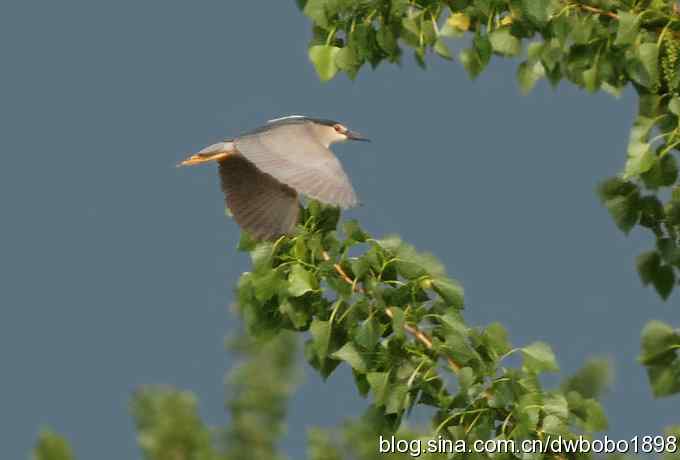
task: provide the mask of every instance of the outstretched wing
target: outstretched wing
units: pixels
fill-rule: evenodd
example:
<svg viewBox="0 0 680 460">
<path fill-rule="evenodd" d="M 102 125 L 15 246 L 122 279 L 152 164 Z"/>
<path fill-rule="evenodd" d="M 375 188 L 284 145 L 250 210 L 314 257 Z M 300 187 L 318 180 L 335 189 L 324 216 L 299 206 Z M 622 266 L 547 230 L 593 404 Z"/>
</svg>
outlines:
<svg viewBox="0 0 680 460">
<path fill-rule="evenodd" d="M 357 205 L 357 198 L 349 179 L 335 155 L 327 148 L 316 140 L 309 123 L 303 120 L 283 120 L 271 123 L 262 128 L 234 139 L 234 143 L 238 151 L 259 169 L 301 193 L 325 203 L 346 208 Z"/>
<path fill-rule="evenodd" d="M 254 237 L 261 240 L 271 239 L 290 232 L 297 222 L 299 211 L 298 195 L 293 189 L 277 181 L 272 177 L 260 171 L 250 162 L 242 156 L 237 154 L 233 154 L 219 161 L 219 174 L 227 205 L 231 211 L 235 220 L 240 226 Z"/>
</svg>

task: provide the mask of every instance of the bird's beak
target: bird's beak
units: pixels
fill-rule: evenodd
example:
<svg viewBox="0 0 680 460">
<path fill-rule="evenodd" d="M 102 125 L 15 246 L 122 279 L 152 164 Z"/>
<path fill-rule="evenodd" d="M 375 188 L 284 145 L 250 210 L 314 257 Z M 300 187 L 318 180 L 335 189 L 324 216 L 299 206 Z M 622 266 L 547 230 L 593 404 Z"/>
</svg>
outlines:
<svg viewBox="0 0 680 460">
<path fill-rule="evenodd" d="M 370 142 L 370 140 L 359 133 L 355 131 L 347 131 L 346 135 L 349 140 L 361 141 L 366 142 Z"/>
</svg>

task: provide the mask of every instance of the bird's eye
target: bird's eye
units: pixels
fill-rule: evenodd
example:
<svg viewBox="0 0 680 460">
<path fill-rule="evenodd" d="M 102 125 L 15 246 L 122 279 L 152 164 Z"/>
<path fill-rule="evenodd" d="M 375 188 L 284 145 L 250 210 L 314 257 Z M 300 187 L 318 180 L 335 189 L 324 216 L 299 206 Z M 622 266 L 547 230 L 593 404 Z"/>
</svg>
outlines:
<svg viewBox="0 0 680 460">
<path fill-rule="evenodd" d="M 345 132 L 345 128 L 341 125 L 340 124 L 336 124 L 335 126 L 334 124 L 334 129 L 339 133 L 343 133 Z"/>
</svg>

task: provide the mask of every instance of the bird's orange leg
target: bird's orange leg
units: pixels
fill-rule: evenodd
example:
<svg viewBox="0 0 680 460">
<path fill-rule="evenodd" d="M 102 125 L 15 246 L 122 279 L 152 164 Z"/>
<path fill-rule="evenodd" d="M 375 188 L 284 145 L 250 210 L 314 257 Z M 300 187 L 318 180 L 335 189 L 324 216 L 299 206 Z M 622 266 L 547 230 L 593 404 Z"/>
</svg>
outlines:
<svg viewBox="0 0 680 460">
<path fill-rule="evenodd" d="M 200 153 L 192 155 L 178 164 L 178 166 L 188 166 L 205 163 L 213 161 L 219 161 L 225 158 L 234 152 L 229 151 L 225 152 L 213 153 L 208 153 L 202 154 Z"/>
<path fill-rule="evenodd" d="M 209 162 L 222 160 L 231 154 L 236 153 L 234 142 L 230 140 L 208 146 L 197 153 L 192 155 L 177 165 L 180 166 L 189 166 Z"/>
</svg>

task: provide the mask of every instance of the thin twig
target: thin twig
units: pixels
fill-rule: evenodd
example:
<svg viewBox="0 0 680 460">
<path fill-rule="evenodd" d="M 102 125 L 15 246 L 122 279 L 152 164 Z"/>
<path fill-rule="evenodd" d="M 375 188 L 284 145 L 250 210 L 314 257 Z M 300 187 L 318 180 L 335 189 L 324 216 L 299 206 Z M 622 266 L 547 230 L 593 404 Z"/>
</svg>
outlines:
<svg viewBox="0 0 680 460">
<path fill-rule="evenodd" d="M 422 331 L 415 325 L 405 324 L 404 327 L 405 331 L 412 335 L 428 349 L 433 350 L 433 343 L 431 338 L 426 333 Z M 346 273 L 339 263 L 334 263 L 334 269 L 345 282 L 351 285 L 354 291 L 365 293 L 365 291 L 361 286 L 357 286 L 356 282 Z M 447 365 L 456 373 L 460 372 L 461 366 L 450 357 L 446 356 Z M 394 318 L 394 314 L 390 307 L 386 307 L 385 312 L 392 320 Z M 331 259 L 329 254 L 325 251 L 323 251 L 322 256 L 325 261 L 330 261 Z"/>
<path fill-rule="evenodd" d="M 616 13 L 609 11 L 602 10 L 602 9 L 578 3 L 574 4 L 580 8 L 587 11 L 595 13 L 600 15 L 604 15 L 614 19 L 618 21 L 619 17 Z"/>
</svg>

